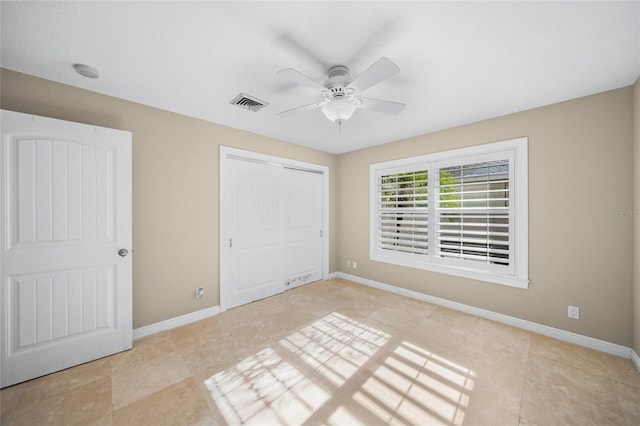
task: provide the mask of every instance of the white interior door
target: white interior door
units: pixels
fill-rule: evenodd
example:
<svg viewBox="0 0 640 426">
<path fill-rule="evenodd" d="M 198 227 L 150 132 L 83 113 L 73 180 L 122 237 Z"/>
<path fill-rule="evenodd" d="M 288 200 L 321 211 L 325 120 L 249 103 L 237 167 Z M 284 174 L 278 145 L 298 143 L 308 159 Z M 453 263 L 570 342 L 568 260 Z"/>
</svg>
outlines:
<svg viewBox="0 0 640 426">
<path fill-rule="evenodd" d="M 1 208 L 0 313 L 0 388 L 131 348 L 132 340 L 131 284 L 132 278 L 131 233 L 131 133 L 2 110 L 1 114 L 2 134 L 1 161 L 2 165 Z"/>
<path fill-rule="evenodd" d="M 284 208 L 282 212 L 284 229 L 284 260 L 283 264 L 286 288 L 292 288 L 304 284 L 322 279 L 322 211 L 323 201 L 322 174 L 303 170 L 285 168 L 283 176 L 284 182 L 283 194 Z"/>
</svg>

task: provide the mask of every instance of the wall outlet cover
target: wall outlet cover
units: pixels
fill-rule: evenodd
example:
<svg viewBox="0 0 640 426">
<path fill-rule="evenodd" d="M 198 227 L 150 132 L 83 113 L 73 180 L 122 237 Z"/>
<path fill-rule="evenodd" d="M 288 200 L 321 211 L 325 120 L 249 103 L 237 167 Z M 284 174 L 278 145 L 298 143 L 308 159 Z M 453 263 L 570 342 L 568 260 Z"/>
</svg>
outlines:
<svg viewBox="0 0 640 426">
<path fill-rule="evenodd" d="M 197 298 L 201 298 L 204 294 L 204 288 L 200 287 L 195 289 L 195 297 Z"/>
<path fill-rule="evenodd" d="M 568 306 L 568 317 L 574 319 L 579 319 L 579 307 L 573 306 Z"/>
</svg>

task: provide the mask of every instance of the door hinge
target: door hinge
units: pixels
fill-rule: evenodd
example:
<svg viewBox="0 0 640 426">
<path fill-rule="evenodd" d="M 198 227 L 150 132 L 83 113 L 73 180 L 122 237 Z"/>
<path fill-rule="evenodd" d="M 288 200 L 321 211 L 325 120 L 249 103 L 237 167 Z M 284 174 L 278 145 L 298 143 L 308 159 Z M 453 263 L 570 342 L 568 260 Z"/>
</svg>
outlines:
<svg viewBox="0 0 640 426">
<path fill-rule="evenodd" d="M 323 231 L 321 229 L 320 231 L 320 237 L 324 236 L 323 235 Z"/>
<path fill-rule="evenodd" d="M 229 241 L 229 247 L 231 248 L 233 246 L 232 242 L 232 238 L 230 238 Z"/>
</svg>

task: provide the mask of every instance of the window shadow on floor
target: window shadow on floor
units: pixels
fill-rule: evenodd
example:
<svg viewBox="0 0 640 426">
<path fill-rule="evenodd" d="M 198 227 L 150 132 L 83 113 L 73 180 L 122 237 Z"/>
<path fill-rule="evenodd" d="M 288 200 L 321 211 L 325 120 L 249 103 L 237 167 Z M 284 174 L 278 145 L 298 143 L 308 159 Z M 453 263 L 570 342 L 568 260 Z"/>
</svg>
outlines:
<svg viewBox="0 0 640 426">
<path fill-rule="evenodd" d="M 414 343 L 399 339 L 370 325 L 336 312 L 333 312 L 281 339 L 276 345 L 264 349 L 207 379 L 205 385 L 224 419 L 228 424 L 271 424 L 290 425 L 313 424 L 386 424 L 390 423 L 444 425 L 462 425 L 476 378 L 476 373 Z"/>
</svg>

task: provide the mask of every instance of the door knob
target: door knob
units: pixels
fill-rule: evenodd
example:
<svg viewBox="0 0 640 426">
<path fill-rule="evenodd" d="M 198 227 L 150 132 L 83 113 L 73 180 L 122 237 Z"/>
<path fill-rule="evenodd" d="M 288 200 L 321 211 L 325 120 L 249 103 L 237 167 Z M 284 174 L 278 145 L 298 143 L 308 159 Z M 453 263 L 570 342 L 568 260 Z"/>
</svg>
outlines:
<svg viewBox="0 0 640 426">
<path fill-rule="evenodd" d="M 118 255 L 122 257 L 126 257 L 128 253 L 128 250 L 123 248 L 118 251 Z"/>
</svg>

